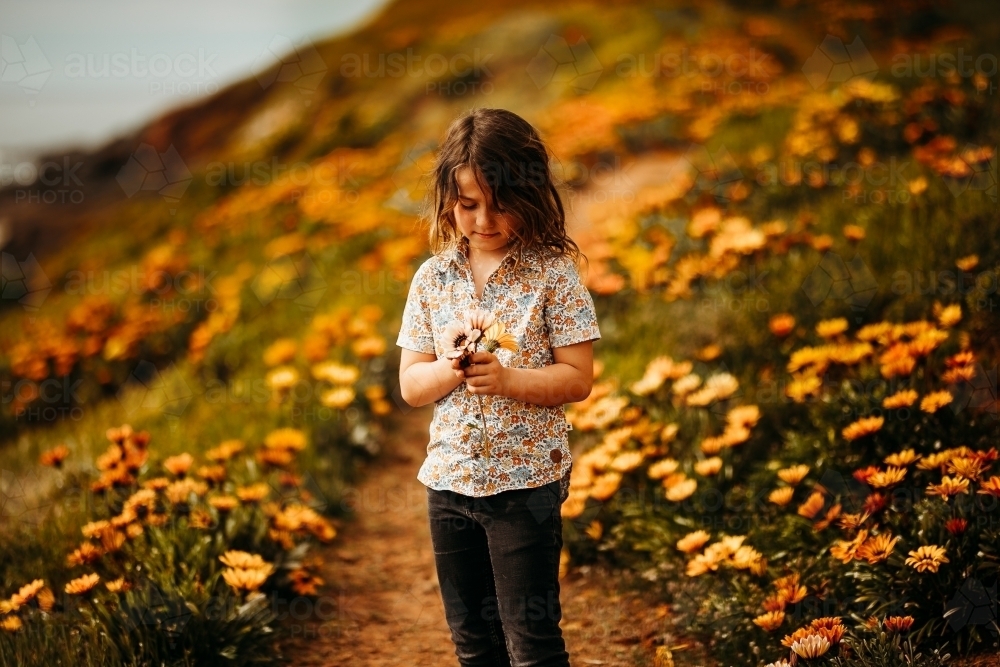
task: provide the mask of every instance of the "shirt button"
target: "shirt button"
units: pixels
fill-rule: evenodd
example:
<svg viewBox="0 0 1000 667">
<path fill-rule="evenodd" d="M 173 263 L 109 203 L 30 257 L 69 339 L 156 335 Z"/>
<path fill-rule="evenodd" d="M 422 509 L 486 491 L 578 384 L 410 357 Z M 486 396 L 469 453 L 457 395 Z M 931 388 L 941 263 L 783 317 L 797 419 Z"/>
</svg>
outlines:
<svg viewBox="0 0 1000 667">
<path fill-rule="evenodd" d="M 551 449 L 549 456 L 553 463 L 559 463 L 563 457 L 562 452 L 558 449 Z"/>
</svg>

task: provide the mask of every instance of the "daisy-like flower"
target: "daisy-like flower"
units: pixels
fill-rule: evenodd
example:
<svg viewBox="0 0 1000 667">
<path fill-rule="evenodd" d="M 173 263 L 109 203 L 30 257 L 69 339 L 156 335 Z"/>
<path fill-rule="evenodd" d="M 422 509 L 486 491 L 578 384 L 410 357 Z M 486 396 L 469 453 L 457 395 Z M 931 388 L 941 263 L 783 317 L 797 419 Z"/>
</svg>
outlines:
<svg viewBox="0 0 1000 667">
<path fill-rule="evenodd" d="M 948 461 L 947 466 L 948 471 L 970 480 L 975 481 L 982 475 L 985 467 L 983 461 L 977 458 L 969 457 L 954 457 Z"/>
<path fill-rule="evenodd" d="M 860 548 L 867 539 L 869 532 L 865 529 L 861 529 L 853 540 L 842 540 L 838 542 L 830 548 L 830 552 L 831 556 L 841 561 L 842 563 L 847 564 L 858 557 L 858 552 Z"/>
<path fill-rule="evenodd" d="M 800 657 L 806 659 L 811 659 L 820 657 L 829 651 L 831 644 L 826 638 L 819 634 L 813 634 L 796 641 L 790 647 L 793 652 Z"/>
<path fill-rule="evenodd" d="M 825 499 L 823 493 L 819 491 L 814 491 L 798 509 L 798 514 L 808 519 L 813 519 L 816 515 L 823 507 L 825 503 Z"/>
<path fill-rule="evenodd" d="M 18 592 L 11 596 L 10 601 L 16 608 L 27 604 L 36 597 L 39 592 L 44 588 L 44 581 L 41 579 L 37 579 L 21 587 Z"/>
<path fill-rule="evenodd" d="M 884 418 L 880 416 L 862 418 L 854 422 L 843 429 L 842 434 L 846 440 L 851 441 L 861 438 L 874 433 L 880 430 L 884 423 Z"/>
<path fill-rule="evenodd" d="M 40 457 L 40 464 L 44 466 L 48 466 L 56 468 L 60 468 L 64 460 L 69 456 L 70 452 L 66 445 L 58 445 L 58 446 L 42 453 Z"/>
<path fill-rule="evenodd" d="M 785 618 L 785 613 L 782 611 L 772 611 L 759 616 L 753 619 L 753 623 L 768 632 L 772 632 L 778 629 L 782 624 Z"/>
<path fill-rule="evenodd" d="M 83 595 L 90 592 L 96 586 L 100 579 L 99 575 L 93 574 L 84 575 L 67 583 L 64 589 L 65 593 L 72 595 Z"/>
<path fill-rule="evenodd" d="M 842 528 L 849 530 L 857 529 L 866 522 L 869 516 L 866 512 L 861 514 L 844 514 L 839 518 L 838 523 Z"/>
<path fill-rule="evenodd" d="M 666 498 L 673 502 L 680 502 L 691 496 L 697 488 L 697 480 L 691 479 L 687 479 L 678 483 L 667 489 L 666 494 Z"/>
<path fill-rule="evenodd" d="M 920 409 L 924 412 L 929 413 L 933 413 L 942 407 L 949 404 L 953 401 L 953 396 L 946 390 L 940 390 L 927 395 L 921 400 Z"/>
<path fill-rule="evenodd" d="M 676 472 L 679 466 L 679 462 L 671 458 L 666 458 L 658 461 L 650 466 L 647 471 L 647 474 L 650 479 L 662 479 Z"/>
<path fill-rule="evenodd" d="M 697 462 L 694 466 L 695 472 L 704 476 L 712 476 L 718 473 L 721 469 L 723 462 L 721 458 L 716 456 Z"/>
<path fill-rule="evenodd" d="M 169 457 L 163 461 L 163 467 L 172 474 L 178 477 L 183 477 L 188 471 L 194 463 L 193 457 L 188 453 L 182 453 L 180 455 Z"/>
<path fill-rule="evenodd" d="M 3 617 L 0 621 L 0 629 L 10 633 L 18 632 L 23 626 L 23 622 L 19 616 L 12 615 Z"/>
<path fill-rule="evenodd" d="M 949 533 L 956 536 L 965 532 L 968 526 L 968 521 L 963 518 L 954 518 L 947 520 L 945 526 Z"/>
<path fill-rule="evenodd" d="M 777 473 L 778 477 L 783 481 L 793 486 L 797 485 L 803 480 L 810 470 L 809 466 L 804 464 L 800 464 L 781 469 Z"/>
<path fill-rule="evenodd" d="M 921 458 L 913 449 L 906 449 L 897 453 L 891 454 L 884 459 L 884 462 L 892 466 L 901 467 L 909 465 Z"/>
<path fill-rule="evenodd" d="M 937 495 L 946 500 L 951 496 L 967 493 L 970 483 L 968 479 L 956 476 L 955 477 L 943 476 L 941 483 L 936 485 L 932 484 L 927 486 L 926 493 L 929 496 Z"/>
<path fill-rule="evenodd" d="M 823 338 L 833 338 L 845 332 L 849 326 L 846 318 L 835 318 L 833 319 L 823 320 L 818 323 L 816 327 L 816 331 L 819 336 Z"/>
<path fill-rule="evenodd" d="M 909 630 L 914 623 L 915 619 L 911 616 L 889 616 L 884 621 L 884 626 L 888 632 L 904 632 Z"/>
<path fill-rule="evenodd" d="M 794 487 L 782 487 L 772 491 L 768 497 L 769 502 L 773 503 L 779 506 L 786 506 L 791 500 L 794 493 Z"/>
<path fill-rule="evenodd" d="M 253 569 L 249 570 L 239 569 L 227 569 L 223 571 L 222 575 L 227 584 L 236 591 L 256 591 L 263 585 L 273 570 L 273 566 L 268 566 L 268 569 Z"/>
<path fill-rule="evenodd" d="M 962 310 L 960 304 L 956 303 L 945 307 L 935 314 L 939 325 L 945 328 L 951 328 L 960 322 L 962 317 Z"/>
<path fill-rule="evenodd" d="M 944 547 L 933 545 L 919 546 L 915 551 L 910 551 L 905 563 L 922 573 L 926 571 L 937 573 L 941 564 L 949 562 Z"/>
<path fill-rule="evenodd" d="M 899 536 L 893 537 L 889 534 L 882 534 L 868 539 L 857 549 L 857 558 L 866 560 L 870 564 L 876 564 L 885 560 L 890 556 L 893 551 L 895 545 L 900 538 Z"/>
<path fill-rule="evenodd" d="M 980 259 L 978 255 L 974 254 L 957 259 L 956 262 L 956 266 L 963 271 L 972 271 L 978 266 Z"/>
<path fill-rule="evenodd" d="M 869 478 L 868 483 L 877 488 L 885 488 L 900 483 L 905 477 L 907 472 L 905 468 L 901 468 L 890 466 L 884 471 L 878 471 Z"/>
<path fill-rule="evenodd" d="M 980 490 L 976 494 L 988 494 L 1000 498 L 1000 476 L 992 476 L 991 478 L 982 482 L 980 486 Z"/>
<path fill-rule="evenodd" d="M 710 534 L 704 530 L 697 530 L 686 535 L 677 542 L 676 546 L 678 550 L 684 553 L 693 553 L 701 549 L 710 539 Z"/>
<path fill-rule="evenodd" d="M 885 398 L 882 403 L 883 407 L 887 409 L 895 409 L 912 406 L 918 397 L 918 393 L 914 390 L 908 389 L 899 391 L 892 395 Z"/>
</svg>

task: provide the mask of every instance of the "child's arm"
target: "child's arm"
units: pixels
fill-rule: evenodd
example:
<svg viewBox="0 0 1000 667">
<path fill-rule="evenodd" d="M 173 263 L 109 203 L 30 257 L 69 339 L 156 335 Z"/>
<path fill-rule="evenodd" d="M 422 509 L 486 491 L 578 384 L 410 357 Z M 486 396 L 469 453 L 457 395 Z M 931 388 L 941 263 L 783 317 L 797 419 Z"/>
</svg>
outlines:
<svg viewBox="0 0 1000 667">
<path fill-rule="evenodd" d="M 593 340 L 553 348 L 554 363 L 541 369 L 507 368 L 500 364 L 496 356 L 487 352 L 479 352 L 471 356 L 473 364 L 463 370 L 470 393 L 501 395 L 522 401 L 545 406 L 556 406 L 584 400 L 590 395 L 593 382 Z"/>
<path fill-rule="evenodd" d="M 452 391 L 463 381 L 454 371 L 459 368 L 457 360 L 450 360 L 444 357 L 438 359 L 435 354 L 422 353 L 402 348 L 400 363 L 400 389 L 403 400 L 412 407 L 420 407 L 438 400 Z"/>
</svg>

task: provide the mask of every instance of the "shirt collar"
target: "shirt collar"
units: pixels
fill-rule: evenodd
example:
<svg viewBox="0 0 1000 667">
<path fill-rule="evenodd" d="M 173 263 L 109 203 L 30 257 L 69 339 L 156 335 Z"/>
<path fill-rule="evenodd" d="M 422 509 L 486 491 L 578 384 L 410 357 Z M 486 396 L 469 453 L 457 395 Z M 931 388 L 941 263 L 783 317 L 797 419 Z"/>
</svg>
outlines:
<svg viewBox="0 0 1000 667">
<path fill-rule="evenodd" d="M 450 265 L 460 266 L 468 263 L 468 239 L 462 237 L 455 247 L 445 252 L 443 257 L 446 261 L 442 263 L 440 271 L 446 271 Z M 523 250 L 521 266 L 533 272 L 541 270 L 537 264 L 539 257 L 538 249 L 527 248 Z M 517 257 L 516 247 L 511 247 L 501 262 L 500 266 L 507 264 L 513 264 Z"/>
</svg>

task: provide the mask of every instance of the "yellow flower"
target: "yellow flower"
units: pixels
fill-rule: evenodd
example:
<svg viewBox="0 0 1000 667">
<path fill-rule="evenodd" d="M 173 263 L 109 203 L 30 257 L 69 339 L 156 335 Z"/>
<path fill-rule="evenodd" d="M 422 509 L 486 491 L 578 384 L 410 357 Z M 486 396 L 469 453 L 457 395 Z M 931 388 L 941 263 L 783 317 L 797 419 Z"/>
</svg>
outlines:
<svg viewBox="0 0 1000 667">
<path fill-rule="evenodd" d="M 816 327 L 816 331 L 819 336 L 823 338 L 833 338 L 847 331 L 848 325 L 846 318 L 836 318 L 832 319 L 820 321 Z"/>
<path fill-rule="evenodd" d="M 818 376 L 810 374 L 805 374 L 797 377 L 785 387 L 785 392 L 787 396 L 797 403 L 802 403 L 809 396 L 818 392 L 822 386 L 822 381 Z"/>
<path fill-rule="evenodd" d="M 734 427 L 751 428 L 756 425 L 760 417 L 760 408 L 756 405 L 742 405 L 733 408 L 726 414 L 727 427 Z"/>
<path fill-rule="evenodd" d="M 897 484 L 905 478 L 907 469 L 890 466 L 884 471 L 878 471 L 869 477 L 868 481 L 874 488 L 883 488 Z"/>
<path fill-rule="evenodd" d="M 865 237 L 865 231 L 863 227 L 853 224 L 848 224 L 843 227 L 844 236 L 849 240 L 855 242 L 863 240 Z"/>
<path fill-rule="evenodd" d="M 73 595 L 82 595 L 88 593 L 96 586 L 100 579 L 99 575 L 95 574 L 84 575 L 67 583 L 63 590 L 68 594 Z"/>
<path fill-rule="evenodd" d="M 937 320 L 940 325 L 945 328 L 951 328 L 960 322 L 962 315 L 961 305 L 956 303 L 947 306 L 940 310 L 936 315 Z"/>
<path fill-rule="evenodd" d="M 697 488 L 697 481 L 693 479 L 686 479 L 668 488 L 666 492 L 666 498 L 673 502 L 679 502 L 691 496 Z"/>
<path fill-rule="evenodd" d="M 953 398 L 951 394 L 946 390 L 941 390 L 927 395 L 921 400 L 920 407 L 922 411 L 929 413 L 933 413 L 942 407 L 952 402 Z"/>
<path fill-rule="evenodd" d="M 885 457 L 884 462 L 892 466 L 903 467 L 913 463 L 921 458 L 913 449 L 905 449 L 903 450 Z"/>
<path fill-rule="evenodd" d="M 19 616 L 10 615 L 12 616 L 5 616 L 0 622 L 0 629 L 12 633 L 16 632 L 24 626 Z"/>
<path fill-rule="evenodd" d="M 916 551 L 910 551 L 905 563 L 920 572 L 930 571 L 936 574 L 941 564 L 949 562 L 944 548 L 940 546 L 932 545 L 920 546 Z"/>
<path fill-rule="evenodd" d="M 785 506 L 791 501 L 794 493 L 794 487 L 782 487 L 772 491 L 768 497 L 769 502 L 773 503 L 780 506 Z"/>
<path fill-rule="evenodd" d="M 927 487 L 926 494 L 929 496 L 937 495 L 946 500 L 950 496 L 967 493 L 969 485 L 969 480 L 958 476 L 955 477 L 943 476 L 940 484 L 936 485 L 932 484 Z"/>
<path fill-rule="evenodd" d="M 809 465 L 799 464 L 778 471 L 777 476 L 783 481 L 793 486 L 799 484 L 805 477 L 808 473 L 810 469 Z"/>
<path fill-rule="evenodd" d="M 614 471 L 607 472 L 599 476 L 595 479 L 590 492 L 590 496 L 595 499 L 601 501 L 605 501 L 611 498 L 618 489 L 620 485 L 622 474 Z"/>
<path fill-rule="evenodd" d="M 693 553 L 701 549 L 710 539 L 710 534 L 704 530 L 698 530 L 693 532 L 689 533 L 679 540 L 676 544 L 677 549 L 684 553 Z"/>
<path fill-rule="evenodd" d="M 628 472 L 635 469 L 642 463 L 644 456 L 641 451 L 629 451 L 618 454 L 611 463 L 610 468 L 615 471 L 622 472 Z"/>
<path fill-rule="evenodd" d="M 263 358 L 265 365 L 270 367 L 288 363 L 294 359 L 297 351 L 297 343 L 294 339 L 288 338 L 282 338 L 277 340 L 265 349 L 263 354 Z"/>
<path fill-rule="evenodd" d="M 959 456 L 961 457 L 955 457 L 948 461 L 947 467 L 950 472 L 973 481 L 977 480 L 984 471 L 984 464 L 980 459 L 969 457 Z"/>
<path fill-rule="evenodd" d="M 18 592 L 12 595 L 10 599 L 11 603 L 17 608 L 27 604 L 44 588 L 44 581 L 41 579 L 37 579 L 21 587 Z"/>
<path fill-rule="evenodd" d="M 268 372 L 265 379 L 268 385 L 274 390 L 280 392 L 286 391 L 295 385 L 299 380 L 299 373 L 293 366 L 281 366 Z"/>
<path fill-rule="evenodd" d="M 225 581 L 235 590 L 256 591 L 263 585 L 273 570 L 273 566 L 268 565 L 267 569 L 252 569 L 248 570 L 240 569 L 227 569 L 223 571 L 222 575 Z"/>
<path fill-rule="evenodd" d="M 314 378 L 318 380 L 328 381 L 332 384 L 341 385 L 351 385 L 355 383 L 360 376 L 360 369 L 352 364 L 351 366 L 343 365 L 333 361 L 325 361 L 312 366 L 311 371 Z"/>
<path fill-rule="evenodd" d="M 963 271 L 971 271 L 977 267 L 979 263 L 979 255 L 973 254 L 956 260 L 956 266 Z"/>
<path fill-rule="evenodd" d="M 262 482 L 247 486 L 237 487 L 236 492 L 237 497 L 242 501 L 246 503 L 258 502 L 266 497 L 270 493 L 270 488 L 267 483 Z"/>
<path fill-rule="evenodd" d="M 321 394 L 320 398 L 320 402 L 326 407 L 334 409 L 345 409 L 353 402 L 356 396 L 355 390 L 351 387 L 336 387 Z"/>
<path fill-rule="evenodd" d="M 846 440 L 851 441 L 861 438 L 874 433 L 881 429 L 884 423 L 884 417 L 876 416 L 878 417 L 868 417 L 862 418 L 845 427 L 842 431 L 842 435 Z"/>
<path fill-rule="evenodd" d="M 231 568 L 238 569 L 262 569 L 269 564 L 258 554 L 251 554 L 247 552 L 238 550 L 228 550 L 219 559 L 223 564 Z"/>
<path fill-rule="evenodd" d="M 712 476 L 718 473 L 721 469 L 723 461 L 720 457 L 713 457 L 697 462 L 694 466 L 695 472 L 704 476 Z"/>
<path fill-rule="evenodd" d="M 679 462 L 675 459 L 665 458 L 651 465 L 647 470 L 647 474 L 650 479 L 661 479 L 675 472 L 679 466 Z"/>
<path fill-rule="evenodd" d="M 887 409 L 896 409 L 910 406 L 915 402 L 918 397 L 917 391 L 912 390 L 902 390 L 890 396 L 885 398 L 882 404 Z"/>
</svg>

